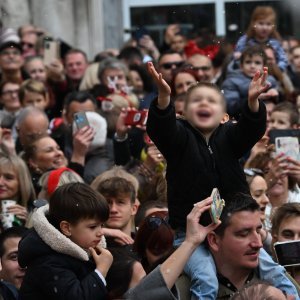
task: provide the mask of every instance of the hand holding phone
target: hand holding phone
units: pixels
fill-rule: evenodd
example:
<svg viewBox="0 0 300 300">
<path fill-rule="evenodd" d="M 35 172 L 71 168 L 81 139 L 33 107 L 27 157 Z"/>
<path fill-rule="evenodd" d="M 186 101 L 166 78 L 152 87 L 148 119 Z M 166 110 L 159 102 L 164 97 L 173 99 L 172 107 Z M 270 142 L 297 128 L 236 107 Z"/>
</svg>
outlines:
<svg viewBox="0 0 300 300">
<path fill-rule="evenodd" d="M 47 65 L 51 64 L 54 60 L 59 59 L 60 57 L 59 52 L 60 54 L 60 46 L 59 42 L 51 40 L 45 40 L 44 43 L 44 56 L 43 54 L 44 60 L 44 64 Z"/>
<path fill-rule="evenodd" d="M 79 131 L 82 128 L 86 126 L 89 126 L 89 123 L 85 112 L 78 112 L 74 114 L 74 120 Z"/>
<path fill-rule="evenodd" d="M 129 110 L 131 111 L 127 111 L 127 114 L 125 118 L 125 122 L 124 122 L 126 126 L 135 126 L 139 125 L 141 126 L 145 126 L 147 121 L 148 111 L 143 111 Z"/>
<path fill-rule="evenodd" d="M 213 222 L 213 223 L 217 224 L 219 220 L 224 206 L 225 206 L 225 202 L 221 197 L 217 188 L 214 188 L 211 194 L 212 202 L 210 210 L 209 210 L 211 218 Z"/>
</svg>

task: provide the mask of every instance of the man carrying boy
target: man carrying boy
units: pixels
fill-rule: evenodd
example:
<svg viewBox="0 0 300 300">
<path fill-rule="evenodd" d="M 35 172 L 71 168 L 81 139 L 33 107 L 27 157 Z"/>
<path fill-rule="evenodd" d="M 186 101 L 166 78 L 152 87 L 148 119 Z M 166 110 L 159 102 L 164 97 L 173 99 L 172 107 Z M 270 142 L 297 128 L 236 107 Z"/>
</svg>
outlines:
<svg viewBox="0 0 300 300">
<path fill-rule="evenodd" d="M 243 288 L 246 284 L 251 283 L 261 278 L 259 267 L 259 253 L 262 246 L 261 236 L 260 232 L 262 228 L 259 206 L 255 200 L 250 195 L 242 194 L 237 194 L 230 199 L 229 203 L 225 207 L 221 216 L 221 225 L 213 231 L 208 234 L 207 239 L 210 251 L 214 258 L 216 265 L 219 287 L 217 299 L 229 299 L 237 292 Z M 287 282 L 290 288 L 294 289 L 292 282 Z M 284 287 L 282 290 L 285 291 Z"/>
<path fill-rule="evenodd" d="M 258 97 L 270 86 L 265 82 L 268 75 L 267 67 L 263 69 L 263 73 L 257 71 L 250 84 L 248 94 L 248 100 L 242 107 L 242 115 L 237 123 L 226 122 L 228 118 L 224 96 L 216 86 L 210 83 L 200 83 L 193 86 L 188 90 L 184 110 L 185 120 L 177 120 L 174 108 L 170 101 L 171 89 L 161 75 L 157 73 L 152 63 L 148 63 L 148 70 L 158 87 L 159 94 L 157 99 L 150 106 L 147 125 L 147 131 L 150 137 L 167 161 L 167 173 L 169 217 L 170 224 L 176 232 L 174 244 L 178 245 L 183 241 L 186 223 L 184 219 L 195 203 L 210 196 L 213 188 L 218 188 L 222 198 L 226 199 L 229 194 L 240 192 L 249 193 L 249 188 L 242 169 L 239 163 L 239 158 L 252 148 L 265 132 L 266 128 L 266 110 L 264 104 L 259 102 Z M 192 278 L 192 290 L 193 299 L 216 299 L 218 286 L 213 259 L 206 249 L 200 246 L 193 254 L 186 266 L 185 270 Z M 266 254 L 261 261 L 265 262 L 267 266 L 273 266 L 270 258 Z M 209 224 L 209 215 L 205 214 L 202 223 Z M 206 267 L 202 268 L 204 262 Z M 279 271 L 279 276 L 283 274 Z M 281 276 L 282 280 L 286 279 Z"/>
</svg>

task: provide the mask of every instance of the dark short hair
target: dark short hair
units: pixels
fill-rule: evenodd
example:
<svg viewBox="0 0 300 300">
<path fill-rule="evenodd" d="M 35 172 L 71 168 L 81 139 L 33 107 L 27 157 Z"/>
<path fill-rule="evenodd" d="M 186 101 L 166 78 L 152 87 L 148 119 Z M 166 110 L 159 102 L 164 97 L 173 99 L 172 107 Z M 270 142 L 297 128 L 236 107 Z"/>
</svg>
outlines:
<svg viewBox="0 0 300 300">
<path fill-rule="evenodd" d="M 0 257 L 2 257 L 5 253 L 6 250 L 4 246 L 5 241 L 10 238 L 21 238 L 27 233 L 29 229 L 26 228 L 21 226 L 15 226 L 17 227 L 12 227 L 5 230 L 0 234 Z"/>
<path fill-rule="evenodd" d="M 276 234 L 278 234 L 279 228 L 282 221 L 287 219 L 293 217 L 293 218 L 300 217 L 300 203 L 286 203 L 277 208 L 271 220 L 272 222 L 272 227 L 271 232 L 272 236 Z"/>
<path fill-rule="evenodd" d="M 298 125 L 299 123 L 299 113 L 297 108 L 296 105 L 290 102 L 286 102 L 286 101 L 278 104 L 273 108 L 272 113 L 275 112 L 283 112 L 288 114 L 289 116 L 289 120 L 292 126 L 293 125 Z"/>
<path fill-rule="evenodd" d="M 106 201 L 102 195 L 92 189 L 91 187 L 84 183 L 71 183 L 58 187 L 55 191 L 51 196 L 49 200 L 49 219 L 52 224 L 58 229 L 61 221 L 66 221 L 72 224 L 77 224 L 80 220 L 93 218 L 98 219 L 102 222 L 108 221 L 109 215 L 109 207 Z"/>
<path fill-rule="evenodd" d="M 64 61 L 66 61 L 66 57 L 69 55 L 74 54 L 82 54 L 86 61 L 87 63 L 88 61 L 87 55 L 83 50 L 75 48 L 73 49 L 68 50 L 64 56 Z"/>
<path fill-rule="evenodd" d="M 173 50 L 169 49 L 161 53 L 158 59 L 158 64 L 162 59 L 163 57 L 167 55 L 171 55 L 176 54 L 182 57 L 183 56 L 179 53 Z"/>
<path fill-rule="evenodd" d="M 248 211 L 252 212 L 259 211 L 259 206 L 257 202 L 252 198 L 250 194 L 240 193 L 235 193 L 237 194 L 230 195 L 224 199 L 225 201 L 225 205 L 220 218 L 221 222 L 221 223 L 217 228 L 215 231 L 216 235 L 223 236 L 226 228 L 230 225 L 230 223 L 232 216 L 236 213 L 244 211 Z"/>
<path fill-rule="evenodd" d="M 128 195 L 130 198 L 131 203 L 134 204 L 136 199 L 136 192 L 135 188 L 132 183 L 124 178 L 120 177 L 111 177 L 99 183 L 99 184 L 96 189 L 99 192 L 106 198 L 113 197 L 117 197 L 121 195 Z"/>
<path fill-rule="evenodd" d="M 267 63 L 267 56 L 263 47 L 258 45 L 253 45 L 248 47 L 243 51 L 241 56 L 240 58 L 240 62 L 242 65 L 246 57 L 252 57 L 256 55 L 261 56 L 263 60 L 263 65 L 266 65 Z"/>
<path fill-rule="evenodd" d="M 95 97 L 93 95 L 86 91 L 73 91 L 66 95 L 66 96 L 64 100 L 64 107 L 68 112 L 68 109 L 71 103 L 74 102 L 84 103 L 85 102 L 88 100 L 91 100 L 95 106 L 97 105 Z"/>
</svg>

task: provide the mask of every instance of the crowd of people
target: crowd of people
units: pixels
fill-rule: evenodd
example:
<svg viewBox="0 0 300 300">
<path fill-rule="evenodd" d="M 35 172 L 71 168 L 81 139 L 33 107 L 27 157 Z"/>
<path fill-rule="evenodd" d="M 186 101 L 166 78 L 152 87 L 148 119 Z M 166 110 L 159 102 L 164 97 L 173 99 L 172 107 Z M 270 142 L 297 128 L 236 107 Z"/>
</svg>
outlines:
<svg viewBox="0 0 300 300">
<path fill-rule="evenodd" d="M 11 28 L 0 28 L 0 217 L 0 300 L 76 299 L 202 299 L 300 299 L 300 252 L 296 256 L 297 264 L 285 267 L 278 263 L 273 243 L 300 240 L 300 154 L 296 145 L 296 156 L 278 149 L 275 136 L 300 137 L 300 41 L 295 37 L 281 37 L 276 28 L 276 13 L 271 6 L 257 6 L 252 13 L 248 28 L 234 45 L 204 29 L 187 36 L 176 23 L 166 26 L 163 45 L 157 45 L 148 33 L 141 29 L 120 49 L 107 49 L 99 52 L 91 62 L 83 50 L 71 47 L 52 57 L 46 52 L 50 41 L 59 45 L 52 35 L 33 25 L 23 25 L 16 31 Z M 213 201 L 211 194 L 216 187 L 226 204 L 217 223 L 210 216 Z"/>
</svg>

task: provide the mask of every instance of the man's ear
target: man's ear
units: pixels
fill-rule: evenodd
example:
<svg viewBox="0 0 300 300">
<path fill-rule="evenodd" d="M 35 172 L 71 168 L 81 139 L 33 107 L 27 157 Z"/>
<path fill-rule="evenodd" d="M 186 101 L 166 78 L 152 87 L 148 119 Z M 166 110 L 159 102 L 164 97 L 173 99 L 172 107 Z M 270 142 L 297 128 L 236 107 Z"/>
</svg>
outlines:
<svg viewBox="0 0 300 300">
<path fill-rule="evenodd" d="M 213 231 L 209 233 L 208 233 L 207 237 L 207 241 L 209 246 L 214 252 L 218 252 L 219 248 L 219 243 L 220 239 L 218 235 Z"/>
<path fill-rule="evenodd" d="M 66 236 L 69 237 L 71 236 L 71 224 L 69 222 L 65 221 L 61 221 L 59 225 L 60 227 L 61 232 Z"/>
<path fill-rule="evenodd" d="M 229 115 L 226 113 L 224 113 L 223 117 L 220 123 L 223 124 L 229 121 Z"/>
</svg>

